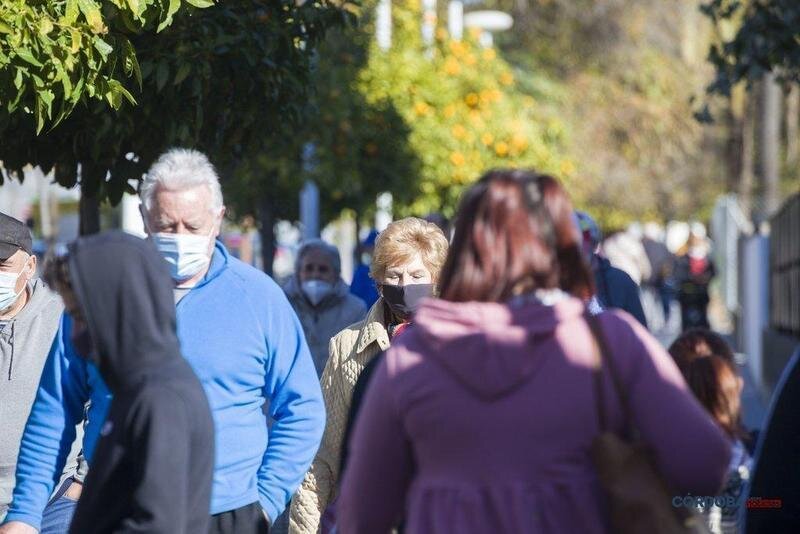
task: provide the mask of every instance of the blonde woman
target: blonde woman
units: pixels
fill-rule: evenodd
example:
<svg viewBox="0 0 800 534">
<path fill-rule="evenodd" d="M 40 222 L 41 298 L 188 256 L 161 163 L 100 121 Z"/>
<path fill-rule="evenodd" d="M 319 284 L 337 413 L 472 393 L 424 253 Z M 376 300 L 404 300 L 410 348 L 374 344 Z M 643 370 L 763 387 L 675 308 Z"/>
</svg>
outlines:
<svg viewBox="0 0 800 534">
<path fill-rule="evenodd" d="M 391 223 L 376 239 L 370 275 L 377 286 L 380 297 L 370 310 L 364 320 L 346 328 L 332 339 L 329 346 L 330 356 L 320 380 L 327 413 L 326 425 L 321 445 L 310 469 L 291 503 L 289 533 L 294 534 L 315 534 L 319 531 L 321 515 L 336 496 L 342 442 L 354 386 L 362 370 L 375 356 L 389 347 L 392 338 L 400 333 L 408 323 L 420 300 L 435 293 L 439 275 L 447 254 L 448 242 L 441 230 L 435 224 L 416 218 L 407 218 Z"/>
</svg>

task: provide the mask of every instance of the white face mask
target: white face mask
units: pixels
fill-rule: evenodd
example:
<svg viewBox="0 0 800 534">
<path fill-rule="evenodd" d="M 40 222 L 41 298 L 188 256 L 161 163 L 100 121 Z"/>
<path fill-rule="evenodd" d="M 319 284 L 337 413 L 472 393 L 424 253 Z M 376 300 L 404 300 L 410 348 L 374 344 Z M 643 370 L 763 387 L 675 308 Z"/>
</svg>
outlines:
<svg viewBox="0 0 800 534">
<path fill-rule="evenodd" d="M 10 273 L 0 272 L 0 312 L 5 311 L 13 306 L 25 288 L 18 292 L 15 289 L 18 280 L 25 268 L 24 266 L 21 271 L 17 273 Z"/>
<path fill-rule="evenodd" d="M 209 242 L 214 230 L 207 235 L 156 233 L 151 236 L 156 247 L 169 265 L 172 278 L 177 282 L 181 282 L 193 277 L 209 265 L 210 261 L 209 250 Z"/>
<path fill-rule="evenodd" d="M 320 280 L 307 280 L 301 284 L 301 289 L 313 306 L 317 306 L 320 302 L 332 292 L 334 287 L 331 283 Z"/>
</svg>

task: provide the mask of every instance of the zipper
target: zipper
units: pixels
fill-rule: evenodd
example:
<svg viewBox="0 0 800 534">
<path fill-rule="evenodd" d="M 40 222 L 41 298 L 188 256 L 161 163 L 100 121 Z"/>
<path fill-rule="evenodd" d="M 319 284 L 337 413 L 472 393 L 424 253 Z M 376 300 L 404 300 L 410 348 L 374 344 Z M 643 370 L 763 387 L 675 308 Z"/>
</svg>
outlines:
<svg viewBox="0 0 800 534">
<path fill-rule="evenodd" d="M 9 365 L 8 376 L 8 381 L 11 381 L 13 376 L 14 357 L 15 347 L 15 321 L 12 320 L 10 324 L 11 332 L 9 340 L 9 343 L 11 347 L 11 352 Z"/>
</svg>

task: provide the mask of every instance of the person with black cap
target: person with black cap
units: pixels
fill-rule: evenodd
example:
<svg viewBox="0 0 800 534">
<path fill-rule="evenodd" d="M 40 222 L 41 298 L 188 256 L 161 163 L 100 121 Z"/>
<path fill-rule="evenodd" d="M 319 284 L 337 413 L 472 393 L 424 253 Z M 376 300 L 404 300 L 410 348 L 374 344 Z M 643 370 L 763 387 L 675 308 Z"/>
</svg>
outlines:
<svg viewBox="0 0 800 534">
<path fill-rule="evenodd" d="M 46 287 L 42 281 L 36 278 L 37 257 L 33 254 L 31 233 L 24 223 L 0 212 L 0 380 L 2 384 L 0 388 L 0 522 L 2 522 L 11 501 L 20 444 L 26 421 L 34 401 L 41 373 L 52 342 L 57 333 L 63 306 L 57 295 Z"/>
<path fill-rule="evenodd" d="M 152 534 L 194 534 L 207 532 L 210 522 L 209 510 L 214 459 L 214 428 L 208 401 L 198 378 L 181 354 L 177 334 L 172 281 L 167 266 L 151 243 L 119 231 L 114 231 L 79 239 L 70 245 L 68 254 L 48 265 L 46 279 L 61 295 L 72 322 L 72 342 L 82 359 L 93 363 L 114 395 L 70 529 L 71 534 L 89 534 L 146 532 Z"/>
<path fill-rule="evenodd" d="M 209 534 L 264 534 L 285 508 L 316 453 L 324 428 L 325 413 L 321 390 L 301 324 L 282 290 L 268 275 L 234 258 L 218 239 L 226 212 L 218 173 L 206 156 L 194 149 L 169 149 L 151 166 L 140 187 L 141 212 L 149 238 L 161 256 L 171 278 L 181 352 L 200 379 L 211 409 L 215 428 L 215 456 Z M 74 424 L 84 423 L 83 454 L 89 473 L 113 395 L 95 365 L 83 362 L 68 338 L 52 350 L 41 375 L 40 388 L 30 413 L 20 449 L 13 500 L 5 521 L 18 523 L 13 530 L 0 527 L 1 534 L 26 534 L 40 529 L 42 534 L 65 534 L 64 521 L 55 528 L 46 530 L 56 504 L 64 509 L 62 516 L 70 517 L 83 490 L 77 480 L 65 481 L 53 499 L 51 495 L 74 435 Z"/>
</svg>

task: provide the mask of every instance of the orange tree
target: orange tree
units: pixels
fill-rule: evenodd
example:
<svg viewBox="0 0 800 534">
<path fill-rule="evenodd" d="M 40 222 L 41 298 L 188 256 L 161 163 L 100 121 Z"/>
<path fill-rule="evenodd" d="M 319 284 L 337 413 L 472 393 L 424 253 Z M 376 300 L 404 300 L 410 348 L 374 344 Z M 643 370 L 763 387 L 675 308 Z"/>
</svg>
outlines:
<svg viewBox="0 0 800 534">
<path fill-rule="evenodd" d="M 536 74 L 517 72 L 491 48 L 481 48 L 474 34 L 456 42 L 441 28 L 431 49 L 425 47 L 420 36 L 420 6 L 417 0 L 393 2 L 393 42 L 390 50 L 381 50 L 374 41 L 372 21 L 367 18 L 355 35 L 343 35 L 332 56 L 321 55 L 318 123 L 312 127 L 321 162 L 316 172 L 330 205 L 337 208 L 349 205 L 367 213 L 378 191 L 393 192 L 397 214 L 422 214 L 436 210 L 452 216 L 462 189 L 492 167 L 525 166 L 550 171 L 569 182 L 575 170 L 565 148 L 568 133 L 551 105 L 555 97 L 548 80 Z"/>
</svg>

